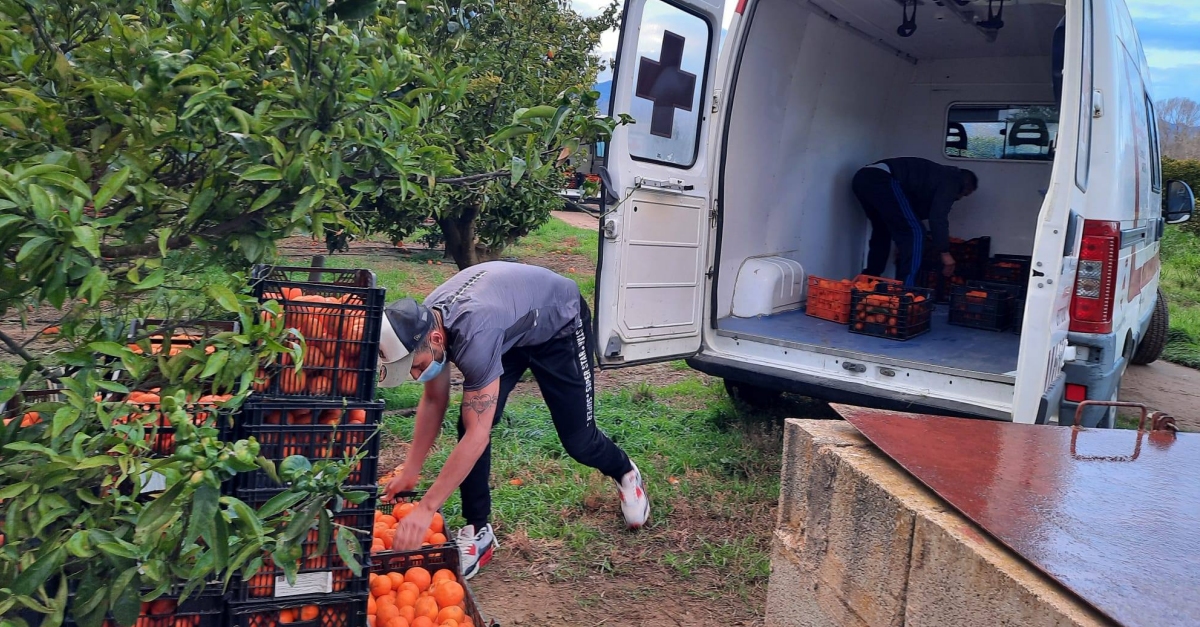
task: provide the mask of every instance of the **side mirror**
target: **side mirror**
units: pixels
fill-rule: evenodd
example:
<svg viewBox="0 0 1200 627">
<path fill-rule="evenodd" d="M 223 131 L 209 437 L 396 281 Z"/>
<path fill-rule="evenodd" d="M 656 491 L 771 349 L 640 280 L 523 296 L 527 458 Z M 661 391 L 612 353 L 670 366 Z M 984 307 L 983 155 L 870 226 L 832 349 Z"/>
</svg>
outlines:
<svg viewBox="0 0 1200 627">
<path fill-rule="evenodd" d="M 1168 182 L 1163 199 L 1165 220 L 1169 224 L 1176 224 L 1187 222 L 1191 217 L 1196 205 L 1195 195 L 1189 185 L 1182 181 L 1174 180 Z"/>
</svg>

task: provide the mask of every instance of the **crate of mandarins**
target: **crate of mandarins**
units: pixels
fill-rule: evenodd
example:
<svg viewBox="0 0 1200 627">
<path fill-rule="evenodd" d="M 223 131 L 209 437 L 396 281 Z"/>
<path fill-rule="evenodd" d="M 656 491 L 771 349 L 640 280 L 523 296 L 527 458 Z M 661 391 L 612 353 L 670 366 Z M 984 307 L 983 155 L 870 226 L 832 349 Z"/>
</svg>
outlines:
<svg viewBox="0 0 1200 627">
<path fill-rule="evenodd" d="M 259 455 L 277 465 L 288 457 L 299 455 L 314 463 L 324 459 L 343 460 L 359 456 L 345 482 L 346 486 L 360 486 L 374 494 L 374 479 L 377 475 L 379 444 L 377 430 L 384 406 L 382 402 L 291 400 L 281 399 L 268 401 L 250 401 L 243 407 L 238 424 L 239 436 L 243 438 L 255 437 L 259 445 Z M 233 486 L 236 495 L 265 490 L 277 490 L 281 487 L 265 470 L 237 474 Z"/>
<path fill-rule="evenodd" d="M 394 503 L 379 502 L 374 519 L 371 550 L 372 557 L 380 555 L 389 555 L 395 552 L 403 552 L 393 550 L 392 542 L 399 522 L 411 513 L 420 497 L 420 492 L 399 492 Z M 432 548 L 457 549 L 450 541 L 451 533 L 440 510 L 434 514 L 425 536 L 422 549 Z"/>
<path fill-rule="evenodd" d="M 368 618 L 374 627 L 387 627 L 395 617 L 403 619 L 412 627 L 430 627 L 444 625 L 452 621 L 460 627 L 484 627 L 492 624 L 485 620 L 474 597 L 462 576 L 458 552 L 433 548 L 425 548 L 413 552 L 386 554 L 372 559 L 370 582 L 370 596 L 367 609 Z"/>
<path fill-rule="evenodd" d="M 851 292 L 855 289 L 870 291 L 879 283 L 890 283 L 899 284 L 899 281 L 861 274 L 854 279 L 835 280 L 812 276 L 808 277 L 808 289 L 806 307 L 806 315 L 842 324 L 849 324 L 851 316 Z"/>
<path fill-rule="evenodd" d="M 279 627 L 284 624 L 293 627 L 367 627 L 367 606 L 369 593 L 354 594 L 332 594 L 302 601 L 283 599 L 275 602 L 261 603 L 230 603 L 228 610 L 228 627 Z"/>
<path fill-rule="evenodd" d="M 298 603 L 332 594 L 359 594 L 367 591 L 367 557 L 365 543 L 370 534 L 375 511 L 376 499 L 370 497 L 356 504 L 338 497 L 326 505 L 334 529 L 348 528 L 358 540 L 357 546 L 352 543 L 349 549 L 353 556 L 363 567 L 359 575 L 355 575 L 352 568 L 343 558 L 333 537 L 322 548 L 319 528 L 315 523 L 301 543 L 297 573 L 293 581 L 288 581 L 282 568 L 267 550 L 262 553 L 262 566 L 250 575 L 239 574 L 231 585 L 231 600 L 239 603 L 284 600 Z M 275 490 L 237 496 L 252 509 L 258 510 L 281 491 Z"/>
<path fill-rule="evenodd" d="M 264 266 L 259 265 L 253 269 L 254 293 L 262 301 L 275 301 L 280 304 L 283 328 L 294 329 L 301 339 L 293 340 L 288 346 L 300 355 L 288 352 L 281 355 L 278 362 L 261 367 L 256 377 L 255 391 L 267 397 L 347 398 L 371 401 L 374 396 L 379 335 L 384 305 L 385 289 L 375 287 L 375 275 L 367 270 Z"/>
</svg>

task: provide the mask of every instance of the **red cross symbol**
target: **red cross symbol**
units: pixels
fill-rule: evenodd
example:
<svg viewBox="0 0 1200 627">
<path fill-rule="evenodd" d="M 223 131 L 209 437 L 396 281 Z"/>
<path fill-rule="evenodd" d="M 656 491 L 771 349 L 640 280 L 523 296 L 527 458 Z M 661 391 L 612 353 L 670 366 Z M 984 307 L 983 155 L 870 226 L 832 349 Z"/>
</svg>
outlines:
<svg viewBox="0 0 1200 627">
<path fill-rule="evenodd" d="M 650 130 L 651 135 L 670 138 L 672 134 L 675 109 L 692 112 L 697 75 L 681 70 L 685 38 L 670 31 L 665 31 L 658 62 L 645 57 L 640 58 L 639 73 L 635 95 L 653 102 Z"/>
</svg>

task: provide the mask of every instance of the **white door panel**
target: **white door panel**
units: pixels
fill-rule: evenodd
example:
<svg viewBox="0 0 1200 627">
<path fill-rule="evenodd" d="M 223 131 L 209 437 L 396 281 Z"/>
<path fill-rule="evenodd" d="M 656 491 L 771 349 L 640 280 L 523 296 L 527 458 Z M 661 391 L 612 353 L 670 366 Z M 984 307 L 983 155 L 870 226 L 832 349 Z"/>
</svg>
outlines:
<svg viewBox="0 0 1200 627">
<path fill-rule="evenodd" d="M 707 143 L 711 130 L 708 107 L 712 94 L 723 3 L 694 0 L 627 0 L 613 88 L 613 113 L 630 115 L 636 122 L 617 128 L 606 150 L 609 192 L 620 199 L 603 218 L 596 309 L 596 336 L 602 366 L 618 366 L 690 356 L 699 350 L 704 314 L 706 251 L 712 188 Z"/>
</svg>

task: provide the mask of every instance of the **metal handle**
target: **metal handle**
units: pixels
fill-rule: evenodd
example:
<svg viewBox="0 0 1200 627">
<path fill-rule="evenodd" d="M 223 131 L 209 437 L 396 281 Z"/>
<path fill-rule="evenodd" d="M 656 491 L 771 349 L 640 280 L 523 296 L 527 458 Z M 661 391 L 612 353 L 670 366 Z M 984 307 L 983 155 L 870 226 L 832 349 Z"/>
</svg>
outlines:
<svg viewBox="0 0 1200 627">
<path fill-rule="evenodd" d="M 1170 432 L 1169 439 L 1177 429 L 1174 418 L 1161 411 L 1150 412 L 1145 405 L 1138 403 L 1114 401 L 1097 401 L 1085 400 L 1079 404 L 1075 417 L 1075 422 L 1072 428 L 1070 451 L 1072 458 L 1084 461 L 1103 461 L 1126 462 L 1134 461 L 1139 457 L 1143 438 L 1149 432 L 1153 441 L 1157 436 L 1156 432 Z M 1083 411 L 1088 406 L 1138 408 L 1141 413 L 1138 425 L 1136 441 L 1132 455 L 1108 456 L 1093 456 L 1079 455 L 1076 451 L 1078 435 L 1086 429 L 1081 426 Z M 1148 419 L 1150 429 L 1146 429 Z"/>
</svg>

